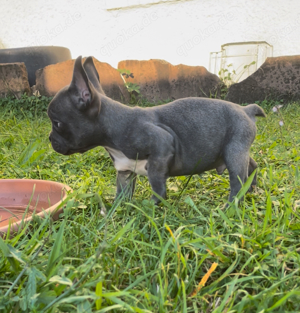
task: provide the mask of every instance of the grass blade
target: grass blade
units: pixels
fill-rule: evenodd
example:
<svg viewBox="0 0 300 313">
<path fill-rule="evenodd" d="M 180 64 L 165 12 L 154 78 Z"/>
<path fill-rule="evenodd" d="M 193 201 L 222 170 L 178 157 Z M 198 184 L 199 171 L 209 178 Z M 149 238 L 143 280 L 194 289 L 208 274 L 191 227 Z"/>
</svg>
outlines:
<svg viewBox="0 0 300 313">
<path fill-rule="evenodd" d="M 50 253 L 46 269 L 46 276 L 49 277 L 55 272 L 56 268 L 55 263 L 61 253 L 61 250 L 63 239 L 65 224 L 65 222 L 63 221 L 56 236 L 54 244 Z"/>
</svg>

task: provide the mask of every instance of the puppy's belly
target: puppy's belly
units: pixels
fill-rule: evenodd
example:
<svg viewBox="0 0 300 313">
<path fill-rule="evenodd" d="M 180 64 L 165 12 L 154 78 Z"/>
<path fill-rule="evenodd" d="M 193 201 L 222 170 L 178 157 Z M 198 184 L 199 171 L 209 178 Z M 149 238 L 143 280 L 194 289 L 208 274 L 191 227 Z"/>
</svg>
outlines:
<svg viewBox="0 0 300 313">
<path fill-rule="evenodd" d="M 148 161 L 147 159 L 143 160 L 138 160 L 128 159 L 121 151 L 114 149 L 105 147 L 105 148 L 109 153 L 112 157 L 114 161 L 114 167 L 115 167 L 117 171 L 125 171 L 129 170 L 136 173 L 136 174 L 146 176 L 148 175 L 146 168 L 147 163 Z"/>
</svg>

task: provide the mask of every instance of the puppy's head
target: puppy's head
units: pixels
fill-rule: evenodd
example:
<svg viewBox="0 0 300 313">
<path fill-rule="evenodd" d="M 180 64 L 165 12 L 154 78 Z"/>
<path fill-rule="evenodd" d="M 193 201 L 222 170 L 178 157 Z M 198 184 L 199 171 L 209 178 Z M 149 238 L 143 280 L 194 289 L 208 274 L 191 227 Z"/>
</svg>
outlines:
<svg viewBox="0 0 300 313">
<path fill-rule="evenodd" d="M 49 104 L 48 111 L 48 115 L 52 123 L 52 130 L 49 136 L 53 149 L 57 152 L 65 155 L 69 155 L 78 152 L 82 153 L 96 146 L 96 138 L 94 134 L 101 108 L 101 100 L 100 93 L 104 94 L 100 84 L 98 73 L 93 62 L 92 57 L 87 58 L 83 66 L 81 55 L 75 62 L 72 80 L 70 85 L 60 90 Z"/>
</svg>

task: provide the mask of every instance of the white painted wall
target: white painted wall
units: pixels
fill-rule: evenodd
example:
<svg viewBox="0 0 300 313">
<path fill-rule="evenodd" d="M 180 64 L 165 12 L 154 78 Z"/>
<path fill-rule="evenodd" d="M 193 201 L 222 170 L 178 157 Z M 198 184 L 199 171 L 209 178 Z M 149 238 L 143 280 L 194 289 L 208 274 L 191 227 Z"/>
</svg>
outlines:
<svg viewBox="0 0 300 313">
<path fill-rule="evenodd" d="M 9 48 L 39 45 L 55 45 L 68 47 L 71 51 L 74 58 L 80 55 L 93 55 L 101 61 L 107 62 L 116 67 L 118 62 L 125 59 L 136 59 L 143 60 L 153 58 L 164 59 L 174 64 L 203 65 L 208 68 L 210 52 L 219 51 L 221 45 L 229 42 L 250 41 L 266 41 L 274 46 L 273 56 L 300 54 L 300 0 L 167 0 L 163 1 L 155 0 L 44 0 L 0 0 L 0 47 Z"/>
</svg>

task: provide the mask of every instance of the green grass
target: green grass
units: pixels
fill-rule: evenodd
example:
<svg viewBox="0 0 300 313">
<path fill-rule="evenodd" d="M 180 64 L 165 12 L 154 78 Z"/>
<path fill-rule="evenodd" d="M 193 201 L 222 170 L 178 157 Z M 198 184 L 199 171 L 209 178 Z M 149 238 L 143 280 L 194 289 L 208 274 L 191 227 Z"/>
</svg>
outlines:
<svg viewBox="0 0 300 313">
<path fill-rule="evenodd" d="M 151 190 L 146 177 L 139 178 L 134 199 L 129 203 L 114 202 L 115 184 L 115 170 L 109 157 L 103 148 L 96 148 L 82 155 L 62 156 L 54 152 L 49 143 L 50 122 L 44 112 L 48 99 L 23 98 L 23 104 L 10 100 L 0 102 L 0 178 L 34 178 L 58 181 L 68 184 L 74 191 L 65 202 L 65 210 L 58 221 L 36 218 L 28 227 L 13 238 L 0 238 L 0 312 L 7 312 L 225 312 L 300 312 L 300 129 L 300 103 L 291 103 L 275 114 L 270 110 L 274 104 L 266 102 L 262 104 L 267 112 L 267 119 L 257 119 L 258 130 L 256 139 L 252 147 L 252 155 L 259 165 L 257 188 L 238 206 L 234 203 L 224 210 L 229 192 L 229 182 L 227 172 L 221 176 L 212 171 L 191 178 L 186 188 L 187 177 L 179 177 L 168 180 L 168 200 L 159 208 L 147 200 L 151 197 Z M 208 272 L 207 280 L 204 286 L 199 283 Z M 218 263 L 216 269 L 208 273 L 214 263 Z M 284 122 L 283 126 L 278 125 L 280 120 Z"/>
</svg>

